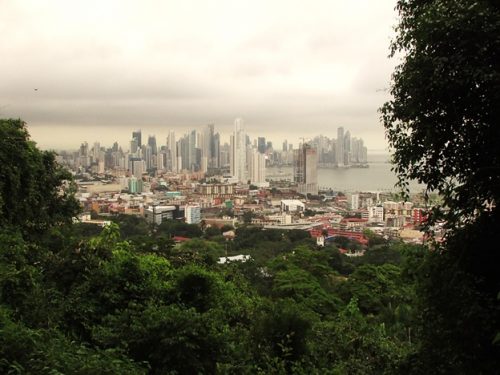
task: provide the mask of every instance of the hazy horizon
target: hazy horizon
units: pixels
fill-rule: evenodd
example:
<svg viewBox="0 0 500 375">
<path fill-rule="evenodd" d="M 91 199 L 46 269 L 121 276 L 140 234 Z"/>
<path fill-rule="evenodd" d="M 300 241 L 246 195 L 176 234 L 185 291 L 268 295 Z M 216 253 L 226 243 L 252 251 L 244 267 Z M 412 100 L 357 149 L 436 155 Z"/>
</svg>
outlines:
<svg viewBox="0 0 500 375">
<path fill-rule="evenodd" d="M 235 117 L 244 117 L 247 131 L 252 137 L 264 136 L 276 143 L 286 139 L 292 144 L 302 137 L 309 138 L 322 134 L 335 139 L 337 126 L 342 126 L 363 139 L 369 150 L 385 150 L 387 146 L 377 110 L 389 97 L 387 90 L 396 61 L 388 59 L 389 45 L 397 19 L 394 1 L 315 1 L 306 5 L 298 1 L 220 1 L 207 3 L 192 1 L 91 1 L 76 3 L 61 1 L 8 0 L 1 3 L 0 30 L 10 37 L 0 40 L 2 83 L 0 90 L 0 117 L 23 118 L 33 138 L 42 148 L 75 148 L 82 142 L 122 143 L 128 142 L 132 130 L 140 129 L 161 139 L 172 129 L 179 135 L 213 122 L 220 134 L 229 134 Z"/>
</svg>

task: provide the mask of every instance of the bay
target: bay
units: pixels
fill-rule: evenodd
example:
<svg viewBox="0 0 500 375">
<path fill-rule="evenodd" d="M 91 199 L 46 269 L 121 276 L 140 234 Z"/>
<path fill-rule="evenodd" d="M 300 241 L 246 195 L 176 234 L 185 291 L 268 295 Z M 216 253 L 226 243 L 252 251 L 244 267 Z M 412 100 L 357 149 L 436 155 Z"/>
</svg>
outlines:
<svg viewBox="0 0 500 375">
<path fill-rule="evenodd" d="M 398 188 L 394 186 L 397 182 L 397 177 L 391 170 L 391 164 L 389 161 L 390 155 L 369 155 L 368 168 L 318 168 L 318 184 L 321 189 L 331 189 L 335 191 L 350 192 L 376 191 L 391 192 L 397 192 Z M 267 179 L 271 181 L 286 180 L 291 180 L 293 177 L 293 168 L 291 167 L 274 167 L 266 168 Z M 412 181 L 409 186 L 410 192 L 415 193 L 422 192 L 425 186 L 414 181 Z"/>
</svg>

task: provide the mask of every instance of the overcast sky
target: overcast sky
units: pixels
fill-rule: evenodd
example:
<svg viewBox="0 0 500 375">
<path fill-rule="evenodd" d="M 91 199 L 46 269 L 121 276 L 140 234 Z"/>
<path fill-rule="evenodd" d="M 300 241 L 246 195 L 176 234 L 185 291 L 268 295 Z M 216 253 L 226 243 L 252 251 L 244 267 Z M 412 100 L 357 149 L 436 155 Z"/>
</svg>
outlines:
<svg viewBox="0 0 500 375">
<path fill-rule="evenodd" d="M 388 59 L 389 45 L 397 19 L 394 0 L 354 0 L 298 1 L 250 0 L 108 1 L 0 0 L 0 117 L 20 117 L 26 121 L 33 139 L 43 148 L 77 148 L 82 141 L 110 145 L 115 139 L 126 147 L 133 129 L 142 129 L 143 135 L 154 134 L 161 145 L 169 130 L 175 130 L 178 136 L 194 128 L 199 129 L 208 123 L 215 123 L 216 128 L 227 140 L 235 117 L 243 117 L 250 137 L 264 136 L 277 143 L 286 138 L 292 144 L 300 137 L 311 138 L 319 134 L 335 138 L 337 126 L 342 126 L 354 136 L 362 137 L 369 149 L 386 149 L 386 144 L 377 109 L 389 98 L 384 89 L 388 87 L 391 73 L 397 61 Z"/>
</svg>

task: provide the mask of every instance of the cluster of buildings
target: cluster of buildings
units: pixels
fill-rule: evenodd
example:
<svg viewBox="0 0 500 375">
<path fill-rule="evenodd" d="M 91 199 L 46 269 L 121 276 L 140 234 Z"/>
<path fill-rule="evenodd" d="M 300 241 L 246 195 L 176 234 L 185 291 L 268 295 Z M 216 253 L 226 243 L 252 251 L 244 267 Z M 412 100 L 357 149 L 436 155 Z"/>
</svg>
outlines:
<svg viewBox="0 0 500 375">
<path fill-rule="evenodd" d="M 362 139 L 352 138 L 348 130 L 345 134 L 342 127 L 338 128 L 337 140 L 322 136 L 317 137 L 310 141 L 300 143 L 296 149 L 285 140 L 281 149 L 274 149 L 273 144 L 262 137 L 258 137 L 252 141 L 246 132 L 243 119 L 237 118 L 228 142 L 221 144 L 221 136 L 215 129 L 214 124 L 208 124 L 200 131 L 192 130 L 178 139 L 173 131 L 169 132 L 164 145 L 158 145 L 155 136 L 148 136 L 147 140 L 143 139 L 141 130 L 134 131 L 127 150 L 123 150 L 116 141 L 111 148 L 102 147 L 98 141 L 91 146 L 86 142 L 82 143 L 77 152 L 61 152 L 60 161 L 75 171 L 97 174 L 110 174 L 127 178 L 126 188 L 132 193 L 141 193 L 143 189 L 143 176 L 148 175 L 157 176 L 166 173 L 199 173 L 209 176 L 224 175 L 227 181 L 238 183 L 249 183 L 258 187 L 269 186 L 266 176 L 266 166 L 294 165 L 294 182 L 298 184 L 300 192 L 304 194 L 317 194 L 317 166 L 343 166 L 366 165 L 366 149 Z"/>
<path fill-rule="evenodd" d="M 198 132 L 193 130 L 179 139 L 170 131 L 165 145 L 158 146 L 155 137 L 150 135 L 144 143 L 141 131 L 133 131 L 129 149 L 125 151 L 116 143 L 110 148 L 104 148 L 97 142 L 91 147 L 84 142 L 76 153 L 60 153 L 59 161 L 74 171 L 78 187 L 78 197 L 85 211 L 101 215 L 131 214 L 145 217 L 149 222 L 159 224 L 165 220 L 184 220 L 188 223 L 223 226 L 228 225 L 234 226 L 243 221 L 266 227 L 307 230 L 320 242 L 335 236 L 345 236 L 365 245 L 364 229 L 368 228 L 386 235 L 394 236 L 420 226 L 425 219 L 424 210 L 419 207 L 419 202 L 396 202 L 380 193 L 357 193 L 346 196 L 340 193 L 319 192 L 317 167 L 326 164 L 341 167 L 366 164 L 366 149 L 362 140 L 351 137 L 349 131 L 339 128 L 336 140 L 321 136 L 300 144 L 295 150 L 286 140 L 278 154 L 262 136 L 252 142 L 246 132 L 243 119 L 236 119 L 229 142 L 222 145 L 212 123 Z M 266 180 L 266 166 L 290 160 L 293 166 L 293 183 L 284 185 Z M 421 233 L 417 231 L 413 235 L 420 240 Z"/>
<path fill-rule="evenodd" d="M 313 138 L 310 145 L 317 150 L 318 156 L 318 161 L 321 166 L 354 167 L 362 167 L 367 165 L 367 149 L 362 138 L 351 137 L 350 131 L 344 132 L 344 127 L 339 127 L 337 130 L 337 139 L 331 139 L 322 135 Z"/>
<path fill-rule="evenodd" d="M 236 226 L 244 222 L 267 228 L 292 229 L 306 230 L 321 243 L 335 236 L 344 236 L 356 241 L 363 245 L 368 242 L 363 230 L 368 229 L 389 237 L 397 236 L 413 241 L 422 241 L 422 234 L 418 229 L 426 219 L 422 201 L 416 195 L 412 202 L 394 202 L 388 193 L 357 193 L 346 195 L 340 193 L 322 192 L 315 196 L 306 196 L 301 189 L 309 189 L 307 180 L 308 164 L 313 162 L 316 155 L 307 147 L 300 149 L 304 159 L 298 166 L 304 171 L 297 171 L 298 178 L 305 178 L 304 183 L 299 183 L 295 186 L 283 187 L 272 185 L 268 187 L 259 187 L 227 180 L 222 176 L 212 176 L 209 180 L 202 173 L 168 173 L 161 176 L 146 176 L 142 178 L 142 193 L 135 193 L 126 188 L 129 183 L 137 180 L 136 176 L 103 178 L 96 175 L 86 174 L 84 179 L 77 180 L 78 188 L 77 196 L 85 212 L 95 214 L 85 216 L 85 221 L 96 214 L 102 217 L 123 214 L 143 216 L 148 222 L 159 224 L 165 220 L 183 220 L 188 223 L 221 227 L 225 225 Z"/>
</svg>

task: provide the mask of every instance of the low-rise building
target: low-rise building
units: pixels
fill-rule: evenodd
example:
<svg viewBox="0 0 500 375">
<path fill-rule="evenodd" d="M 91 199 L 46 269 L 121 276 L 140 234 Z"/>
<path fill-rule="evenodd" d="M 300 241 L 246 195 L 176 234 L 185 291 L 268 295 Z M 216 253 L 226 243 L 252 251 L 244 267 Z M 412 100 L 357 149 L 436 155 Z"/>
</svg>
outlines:
<svg viewBox="0 0 500 375">
<path fill-rule="evenodd" d="M 281 205 L 281 211 L 284 212 L 301 212 L 305 211 L 305 204 L 299 200 L 293 199 L 291 200 L 281 200 L 280 207 Z"/>
</svg>

